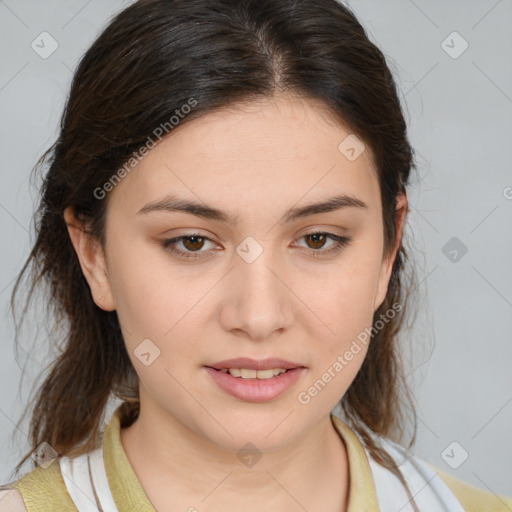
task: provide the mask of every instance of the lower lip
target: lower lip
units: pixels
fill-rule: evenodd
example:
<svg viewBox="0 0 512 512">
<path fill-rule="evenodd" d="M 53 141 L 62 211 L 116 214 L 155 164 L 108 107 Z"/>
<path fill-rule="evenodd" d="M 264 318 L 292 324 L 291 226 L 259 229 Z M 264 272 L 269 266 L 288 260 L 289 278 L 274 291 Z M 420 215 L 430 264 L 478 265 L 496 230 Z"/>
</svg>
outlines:
<svg viewBox="0 0 512 512">
<path fill-rule="evenodd" d="M 246 379 L 234 377 L 227 373 L 222 372 L 209 367 L 205 367 L 206 371 L 210 374 L 219 387 L 226 392 L 231 395 L 242 400 L 250 402 L 265 402 L 273 400 L 282 394 L 294 384 L 298 380 L 305 369 L 302 367 L 291 369 L 281 375 L 268 379 Z"/>
</svg>

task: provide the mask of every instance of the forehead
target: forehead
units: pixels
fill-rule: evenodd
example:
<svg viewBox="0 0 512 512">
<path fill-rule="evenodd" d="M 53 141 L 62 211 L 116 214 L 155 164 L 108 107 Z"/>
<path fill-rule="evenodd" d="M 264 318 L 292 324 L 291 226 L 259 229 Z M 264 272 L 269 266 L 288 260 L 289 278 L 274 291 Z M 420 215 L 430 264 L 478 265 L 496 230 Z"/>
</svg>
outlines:
<svg viewBox="0 0 512 512">
<path fill-rule="evenodd" d="M 141 160 L 113 191 L 111 201 L 134 214 L 147 203 L 171 194 L 197 201 L 203 200 L 235 214 L 244 209 L 256 208 L 252 213 L 257 215 L 262 208 L 279 210 L 298 202 L 308 203 L 337 193 L 354 195 L 371 205 L 379 198 L 378 180 L 368 146 L 356 159 L 349 159 L 344 151 L 346 140 L 352 141 L 354 136 L 349 128 L 333 118 L 322 103 L 293 97 L 284 96 L 277 99 L 239 104 L 207 114 L 177 127 Z"/>
</svg>

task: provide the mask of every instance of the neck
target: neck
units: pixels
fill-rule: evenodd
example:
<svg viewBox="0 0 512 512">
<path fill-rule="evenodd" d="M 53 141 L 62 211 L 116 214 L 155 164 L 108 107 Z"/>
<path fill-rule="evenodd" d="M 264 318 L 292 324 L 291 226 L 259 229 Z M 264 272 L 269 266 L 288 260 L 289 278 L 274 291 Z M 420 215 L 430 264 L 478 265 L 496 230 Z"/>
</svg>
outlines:
<svg viewBox="0 0 512 512">
<path fill-rule="evenodd" d="M 347 508 L 349 475 L 346 449 L 329 416 L 323 419 L 283 448 L 255 455 L 254 459 L 244 459 L 248 464 L 242 464 L 235 451 L 225 449 L 202 436 L 168 414 L 143 407 L 141 402 L 140 417 L 129 427 L 121 429 L 121 442 L 128 458 L 148 497 L 159 512 L 174 510 L 213 510 L 233 509 L 238 505 L 248 512 L 270 508 L 276 511 L 297 511 L 322 509 L 326 512 L 345 512 Z"/>
</svg>

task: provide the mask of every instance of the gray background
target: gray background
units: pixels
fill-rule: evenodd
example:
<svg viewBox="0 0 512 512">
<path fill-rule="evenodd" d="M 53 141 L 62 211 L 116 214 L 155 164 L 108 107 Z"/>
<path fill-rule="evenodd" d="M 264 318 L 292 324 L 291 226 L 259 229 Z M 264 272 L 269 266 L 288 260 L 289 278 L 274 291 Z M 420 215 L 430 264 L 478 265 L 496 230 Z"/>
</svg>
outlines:
<svg viewBox="0 0 512 512">
<path fill-rule="evenodd" d="M 371 39 L 383 50 L 398 81 L 412 144 L 417 152 L 418 173 L 414 175 L 408 195 L 412 209 L 405 235 L 413 240 L 417 265 L 419 302 L 416 323 L 402 338 L 409 349 L 408 379 L 416 394 L 419 421 L 416 453 L 438 467 L 474 485 L 496 493 L 512 495 L 511 463 L 512 457 L 512 171 L 512 30 L 512 0 L 435 1 L 417 0 L 351 0 L 350 5 L 368 31 Z M 28 254 L 34 238 L 31 218 L 38 191 L 29 181 L 30 170 L 44 150 L 52 144 L 75 65 L 112 14 L 131 2 L 111 1 L 27 1 L 0 0 L 1 47 L 0 100 L 2 115 L 0 145 L 2 155 L 0 201 L 1 246 L 0 291 L 2 329 L 0 371 L 0 483 L 6 483 L 21 453 L 28 449 L 25 422 L 12 441 L 14 426 L 40 378 L 49 356 L 43 304 L 38 314 L 32 313 L 33 324 L 23 337 L 17 362 L 13 343 L 14 325 L 7 306 L 15 277 Z M 45 30 L 58 42 L 58 48 L 48 58 L 42 59 L 30 46 Z M 452 32 L 457 31 L 470 46 L 459 56 L 464 41 Z"/>
</svg>

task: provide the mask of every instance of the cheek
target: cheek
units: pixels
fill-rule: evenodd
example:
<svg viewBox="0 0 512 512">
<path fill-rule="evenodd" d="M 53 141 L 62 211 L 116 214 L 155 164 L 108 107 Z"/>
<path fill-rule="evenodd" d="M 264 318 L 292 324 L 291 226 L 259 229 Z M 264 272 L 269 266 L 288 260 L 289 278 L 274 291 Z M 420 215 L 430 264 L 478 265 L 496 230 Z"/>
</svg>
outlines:
<svg viewBox="0 0 512 512">
<path fill-rule="evenodd" d="M 335 338 L 344 337 L 368 325 L 372 320 L 374 299 L 379 275 L 380 261 L 368 251 L 363 250 L 347 253 L 347 258 L 341 258 L 339 265 L 326 267 L 323 269 L 318 266 L 313 271 L 303 274 L 298 287 L 298 294 L 317 317 L 325 322 L 326 333 Z"/>
<path fill-rule="evenodd" d="M 200 300 L 215 283 L 214 275 L 210 280 L 206 275 L 199 279 L 191 279 L 190 274 L 167 262 L 154 247 L 149 250 L 142 248 L 139 254 L 134 251 L 124 252 L 120 243 L 113 255 L 113 260 L 119 262 L 114 265 L 110 280 L 116 303 L 116 309 L 128 351 L 132 357 L 143 340 L 148 339 L 158 347 L 160 354 L 157 362 L 164 368 L 172 369 L 180 365 L 180 361 L 192 360 L 195 347 L 196 330 L 205 316 L 204 302 Z M 133 366 L 144 373 L 145 368 L 135 361 Z"/>
<path fill-rule="evenodd" d="M 182 306 L 188 302 L 186 298 L 189 289 L 181 274 L 177 272 L 171 273 L 172 267 L 166 265 L 165 252 L 162 248 L 145 243 L 135 241 L 128 246 L 126 242 L 132 236 L 126 236 L 112 244 L 111 257 L 111 264 L 112 268 L 108 275 L 116 303 L 116 308 L 119 318 L 124 321 L 125 326 L 138 331 L 142 336 L 151 333 L 161 335 L 165 333 L 173 324 L 174 317 L 178 315 Z"/>
<path fill-rule="evenodd" d="M 360 244 L 357 251 L 347 253 L 347 257 L 340 264 L 336 273 L 331 268 L 324 273 L 320 272 L 304 281 L 300 292 L 310 310 L 307 316 L 313 320 L 305 324 L 310 326 L 309 339 L 320 341 L 315 345 L 314 364 L 308 383 L 309 388 L 304 389 L 304 402 L 317 396 L 316 402 L 319 407 L 331 407 L 343 396 L 355 377 L 365 358 L 371 337 L 374 298 L 379 272 L 378 250 Z"/>
<path fill-rule="evenodd" d="M 154 247 L 152 256 L 138 254 L 134 251 L 124 254 L 120 244 L 115 256 L 118 262 L 111 276 L 111 282 L 116 302 L 116 309 L 128 354 L 142 385 L 163 404 L 170 408 L 172 404 L 165 402 L 173 397 L 180 397 L 180 401 L 186 399 L 178 382 L 184 381 L 183 370 L 193 359 L 194 344 L 186 341 L 187 329 L 190 330 L 190 320 L 198 320 L 194 316 L 195 310 L 194 305 L 205 292 L 205 288 L 186 281 L 178 271 L 171 275 L 169 267 L 165 268 L 155 256 Z"/>
<path fill-rule="evenodd" d="M 343 275 L 336 279 L 332 279 L 329 285 L 308 296 L 308 304 L 315 315 L 310 322 L 304 324 L 312 326 L 308 338 L 315 341 L 310 374 L 304 385 L 299 391 L 297 399 L 300 404 L 311 405 L 319 410 L 332 409 L 344 395 L 356 376 L 365 358 L 370 340 L 373 315 L 373 278 L 370 272 L 358 272 L 355 267 L 353 272 Z"/>
</svg>

